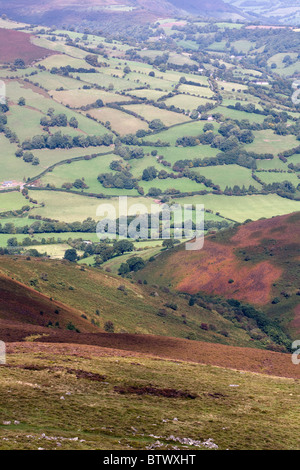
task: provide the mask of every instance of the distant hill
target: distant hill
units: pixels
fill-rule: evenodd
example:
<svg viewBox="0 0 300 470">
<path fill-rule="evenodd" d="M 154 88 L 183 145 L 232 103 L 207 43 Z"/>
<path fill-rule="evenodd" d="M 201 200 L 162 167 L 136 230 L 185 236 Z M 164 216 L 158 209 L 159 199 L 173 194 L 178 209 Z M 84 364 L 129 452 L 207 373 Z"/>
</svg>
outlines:
<svg viewBox="0 0 300 470">
<path fill-rule="evenodd" d="M 254 0 L 250 1 L 240 0 L 225 0 L 230 6 L 234 6 L 242 10 L 245 14 L 251 15 L 252 19 L 258 20 L 263 19 L 264 22 L 272 24 L 286 24 L 297 25 L 300 21 L 300 0 L 295 0 L 291 1 L 287 0 L 276 0 L 272 1 L 266 0 Z"/>
<path fill-rule="evenodd" d="M 215 1 L 207 0 L 186 0 L 183 2 L 180 0 L 169 0 L 170 3 L 176 7 L 183 9 L 189 13 L 193 15 L 201 15 L 214 17 L 218 17 L 220 16 L 229 18 L 230 16 L 232 19 L 234 14 L 240 16 L 242 16 L 241 10 L 227 3 L 222 0 L 213 0 Z"/>
<path fill-rule="evenodd" d="M 114 0 L 87 0 L 83 3 L 78 0 L 50 0 L 41 4 L 40 0 L 15 0 L 11 2 L 4 0 L 0 0 L 0 12 L 6 14 L 11 19 L 19 21 L 25 21 L 29 23 L 37 23 L 50 26 L 55 25 L 72 25 L 76 26 L 91 22 L 100 26 L 109 23 L 114 22 L 117 28 L 121 22 L 133 22 L 137 24 L 151 21 L 155 21 L 160 18 L 169 18 L 173 16 L 178 16 L 195 15 L 222 18 L 233 18 L 242 17 L 239 10 L 235 7 L 225 3 L 221 0 L 217 0 L 213 2 L 206 0 L 189 0 L 185 2 L 178 0 L 152 0 L 148 1 L 144 0 L 122 0 L 122 2 Z"/>
</svg>

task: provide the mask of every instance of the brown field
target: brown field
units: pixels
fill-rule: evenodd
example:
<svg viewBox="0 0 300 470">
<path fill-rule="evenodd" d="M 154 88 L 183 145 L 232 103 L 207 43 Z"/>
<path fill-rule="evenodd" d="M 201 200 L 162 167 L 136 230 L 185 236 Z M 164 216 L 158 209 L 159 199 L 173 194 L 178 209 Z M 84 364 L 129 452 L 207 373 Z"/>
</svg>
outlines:
<svg viewBox="0 0 300 470">
<path fill-rule="evenodd" d="M 251 223 L 251 226 L 247 225 L 240 227 L 238 233 L 230 240 L 237 246 L 243 247 L 244 246 L 254 246 L 264 239 L 273 238 L 282 244 L 288 244 L 296 242 L 299 242 L 300 224 L 300 213 L 296 213 L 292 215 L 289 214 L 265 220 L 265 219 L 256 221 Z"/>
<path fill-rule="evenodd" d="M 33 45 L 31 42 L 31 37 L 29 34 L 18 31 L 4 29 L 0 29 L 0 63 L 10 63 L 19 58 L 23 59 L 27 65 L 35 61 L 40 60 L 48 56 L 53 54 L 53 52 L 47 49 Z"/>
<path fill-rule="evenodd" d="M 274 282 L 283 274 L 283 270 L 270 261 L 263 261 L 254 265 L 246 266 L 235 256 L 235 251 L 238 247 L 242 248 L 255 247 L 260 250 L 264 240 L 276 240 L 273 250 L 275 255 L 279 246 L 290 245 L 299 243 L 300 223 L 299 215 L 297 213 L 294 217 L 296 223 L 291 226 L 290 222 L 294 216 L 287 215 L 266 220 L 260 220 L 240 227 L 238 231 L 230 240 L 230 244 L 225 246 L 214 243 L 213 238 L 206 240 L 204 250 L 200 252 L 197 258 L 192 255 L 190 260 L 187 254 L 183 253 L 184 258 L 188 261 L 190 268 L 189 275 L 178 283 L 177 288 L 182 291 L 193 293 L 203 290 L 213 294 L 219 294 L 262 305 L 270 301 L 271 297 L 271 288 Z M 229 279 L 233 279 L 234 283 L 228 283 Z M 201 270 L 199 273 L 199 262 L 201 262 Z"/>
</svg>

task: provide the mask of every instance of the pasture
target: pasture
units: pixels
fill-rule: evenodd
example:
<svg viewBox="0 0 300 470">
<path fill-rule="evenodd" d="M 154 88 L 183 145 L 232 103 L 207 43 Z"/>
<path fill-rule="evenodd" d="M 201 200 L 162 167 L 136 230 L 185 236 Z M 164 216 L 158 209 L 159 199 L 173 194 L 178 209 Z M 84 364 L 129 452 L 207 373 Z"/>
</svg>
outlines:
<svg viewBox="0 0 300 470">
<path fill-rule="evenodd" d="M 101 198 L 91 197 L 64 192 L 40 190 L 30 190 L 29 194 L 40 203 L 44 203 L 44 207 L 37 207 L 32 210 L 32 214 L 53 219 L 67 222 L 82 221 L 90 217 L 95 220 L 98 220 L 96 216 L 97 208 L 103 204 L 110 204 L 115 208 L 117 216 L 119 212 L 119 202 L 118 198 L 105 199 Z M 128 197 L 128 205 L 139 204 L 143 204 L 149 209 L 153 200 L 153 199 L 142 197 Z"/>
<path fill-rule="evenodd" d="M 135 104 L 133 105 L 127 105 L 123 106 L 123 108 L 136 113 L 144 118 L 149 122 L 155 119 L 160 119 L 166 127 L 174 126 L 173 125 L 190 121 L 189 117 L 182 113 L 178 113 L 163 109 L 153 106 L 145 104 Z"/>
<path fill-rule="evenodd" d="M 294 135 L 288 135 L 284 136 L 275 134 L 272 130 L 268 129 L 261 131 L 254 131 L 255 139 L 253 143 L 245 145 L 245 149 L 249 151 L 253 151 L 259 153 L 270 153 L 274 155 L 277 155 L 283 151 L 293 148 L 298 146 L 299 143 Z"/>
<path fill-rule="evenodd" d="M 190 121 L 192 122 L 185 123 L 160 132 L 147 137 L 147 141 L 155 142 L 159 139 L 163 142 L 169 142 L 171 146 L 174 146 L 178 138 L 186 136 L 197 136 L 203 133 L 203 128 L 206 123 L 205 121 Z M 214 122 L 213 121 L 214 128 L 217 129 L 219 128 L 219 124 Z"/>
<path fill-rule="evenodd" d="M 30 205 L 30 203 L 28 204 L 27 200 L 22 196 L 20 192 L 16 191 L 11 192 L 1 193 L 0 194 L 0 213 L 5 213 L 3 212 L 18 210 L 22 208 L 22 207 L 26 205 Z"/>
<path fill-rule="evenodd" d="M 300 210 L 300 202 L 282 198 L 276 194 L 243 196 L 230 196 L 209 194 L 202 196 L 197 196 L 182 198 L 176 198 L 176 202 L 183 204 L 185 203 L 192 204 L 204 204 L 205 209 L 209 209 L 216 213 L 219 213 L 223 216 L 238 222 L 243 222 L 248 219 L 257 220 L 263 217 L 268 218 L 278 215 L 288 214 L 289 213 Z"/>
<path fill-rule="evenodd" d="M 240 187 L 245 186 L 247 189 L 251 185 L 258 189 L 261 189 L 261 185 L 254 180 L 251 175 L 251 170 L 234 164 L 232 165 L 224 165 L 214 166 L 202 168 L 196 168 L 195 172 L 204 176 L 208 179 L 210 179 L 216 184 L 220 186 L 221 190 L 225 190 L 226 186 L 233 188 L 234 185 L 238 184 Z M 259 173 L 260 176 L 263 173 Z"/>
<path fill-rule="evenodd" d="M 102 100 L 104 104 L 116 102 L 130 101 L 129 97 L 107 92 L 103 90 L 98 90 L 91 88 L 93 89 L 79 89 L 75 91 L 73 90 L 55 91 L 51 91 L 50 94 L 55 101 L 57 101 L 65 106 L 69 106 L 72 108 L 78 108 L 89 105 L 94 104 L 98 99 Z"/>
<path fill-rule="evenodd" d="M 184 94 L 179 94 L 165 100 L 166 105 L 169 106 L 174 106 L 185 110 L 186 111 L 190 111 L 196 109 L 200 106 L 207 105 L 205 104 L 213 102 L 209 100 L 208 99 L 199 97 L 200 96 L 195 96 Z"/>
<path fill-rule="evenodd" d="M 117 109 L 109 108 L 101 108 L 99 109 L 94 109 L 89 111 L 89 114 L 94 118 L 100 122 L 104 123 L 109 122 L 113 130 L 118 133 L 122 135 L 133 133 L 134 135 L 138 130 L 143 129 L 148 130 L 148 123 L 136 117 L 123 112 Z"/>
</svg>

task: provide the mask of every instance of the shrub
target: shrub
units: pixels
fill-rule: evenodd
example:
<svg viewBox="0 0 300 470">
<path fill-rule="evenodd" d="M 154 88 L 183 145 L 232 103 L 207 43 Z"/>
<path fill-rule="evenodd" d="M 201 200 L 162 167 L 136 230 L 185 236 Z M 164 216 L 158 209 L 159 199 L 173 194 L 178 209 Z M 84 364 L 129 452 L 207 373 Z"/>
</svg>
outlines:
<svg viewBox="0 0 300 470">
<path fill-rule="evenodd" d="M 104 328 L 106 332 L 114 333 L 115 329 L 114 330 L 114 325 L 112 321 L 108 321 L 106 322 L 105 323 Z"/>
<path fill-rule="evenodd" d="M 167 314 L 165 309 L 159 309 L 159 311 L 157 313 L 158 316 L 162 317 L 166 317 L 166 313 Z"/>
<path fill-rule="evenodd" d="M 222 335 L 225 337 L 228 337 L 229 335 L 228 331 L 226 330 L 221 330 L 220 333 Z"/>
<path fill-rule="evenodd" d="M 171 303 L 166 303 L 165 305 L 166 307 L 176 311 L 178 307 L 177 304 Z"/>
<path fill-rule="evenodd" d="M 76 331 L 78 333 L 80 332 L 72 322 L 69 322 L 67 325 L 67 329 L 70 331 Z"/>
</svg>

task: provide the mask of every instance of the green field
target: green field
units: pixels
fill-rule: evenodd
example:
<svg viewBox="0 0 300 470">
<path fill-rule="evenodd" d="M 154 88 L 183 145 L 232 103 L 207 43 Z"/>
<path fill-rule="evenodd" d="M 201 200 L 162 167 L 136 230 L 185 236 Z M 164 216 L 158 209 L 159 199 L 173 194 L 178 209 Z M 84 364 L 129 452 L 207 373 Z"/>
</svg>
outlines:
<svg viewBox="0 0 300 470">
<path fill-rule="evenodd" d="M 63 149 L 58 148 L 53 150 L 47 149 L 36 149 L 31 152 L 35 155 L 34 156 L 38 157 L 40 161 L 40 165 L 36 168 L 35 173 L 36 175 L 40 173 L 51 166 L 63 161 L 69 161 L 75 158 L 89 156 L 97 154 L 103 154 L 112 151 L 111 147 L 101 146 L 97 146 L 95 147 Z"/>
<path fill-rule="evenodd" d="M 168 99 L 165 101 L 168 106 L 174 106 L 186 110 L 184 111 L 196 109 L 200 106 L 204 105 L 207 103 L 211 103 L 211 101 L 207 99 L 196 96 L 193 96 L 184 94 L 180 94 Z"/>
<path fill-rule="evenodd" d="M 120 134 L 126 134 L 133 133 L 135 134 L 138 130 L 143 129 L 148 130 L 148 123 L 136 117 L 123 112 L 117 109 L 107 108 L 102 108 L 100 109 L 94 109 L 88 112 L 91 116 L 100 122 L 104 123 L 108 121 L 111 125 L 112 129 Z"/>
<path fill-rule="evenodd" d="M 263 182 L 263 183 L 270 184 L 277 182 L 289 181 L 297 187 L 300 182 L 300 181 L 296 174 L 291 172 L 262 172 L 258 172 L 257 175 Z"/>
<path fill-rule="evenodd" d="M 144 88 L 146 89 L 141 89 L 133 90 L 129 92 L 127 92 L 127 95 L 129 95 L 133 97 L 141 98 L 145 98 L 151 100 L 157 101 L 161 97 L 166 95 L 166 93 L 165 91 L 155 90 Z"/>
<path fill-rule="evenodd" d="M 289 76 L 298 71 L 299 71 L 299 60 L 295 60 L 297 61 L 291 65 L 286 65 L 283 61 L 283 60 L 286 55 L 285 53 L 278 53 L 273 56 L 269 59 L 268 60 L 268 65 L 271 66 L 272 64 L 276 64 L 276 72 L 282 76 L 285 77 Z M 288 54 L 293 60 L 297 59 L 297 54 L 295 53 L 290 53 Z"/>
<path fill-rule="evenodd" d="M 248 219 L 257 220 L 263 217 L 268 218 L 273 216 L 285 214 L 300 210 L 300 205 L 299 201 L 294 201 L 285 199 L 273 194 L 266 195 L 240 196 L 209 195 L 197 196 L 176 199 L 176 202 L 182 204 L 186 203 L 191 204 L 204 204 L 205 208 L 218 212 L 225 217 L 232 219 L 238 222 L 242 222 Z"/>
<path fill-rule="evenodd" d="M 183 84 L 179 86 L 178 91 L 181 93 L 187 93 L 185 94 L 195 95 L 200 97 L 209 98 L 213 97 L 214 94 L 212 90 L 206 86 L 205 87 L 201 86 L 196 86 Z"/>
<path fill-rule="evenodd" d="M 243 185 L 247 188 L 251 185 L 261 190 L 261 185 L 254 180 L 251 175 L 251 170 L 245 168 L 238 165 L 224 165 L 222 166 L 217 166 L 195 169 L 195 172 L 204 176 L 208 179 L 210 179 L 216 184 L 223 190 L 227 187 L 225 186 L 232 187 L 238 182 L 238 184 L 241 188 Z M 263 173 L 259 173 L 260 176 Z"/>
<path fill-rule="evenodd" d="M 18 210 L 22 208 L 24 206 L 29 204 L 26 200 L 19 192 L 13 191 L 14 192 L 0 193 L 0 213 L 5 213 L 3 212 Z"/>
<path fill-rule="evenodd" d="M 25 163 L 23 159 L 15 157 L 15 153 L 17 149 L 17 145 L 9 142 L 10 141 L 0 134 L 0 143 L 1 147 L 0 158 L 1 169 L 0 178 L 0 183 L 11 180 L 16 181 L 21 184 L 23 181 L 23 179 L 28 177 L 33 176 L 38 172 L 37 168 L 29 163 Z"/>
<path fill-rule="evenodd" d="M 81 108 L 79 107 L 95 104 L 96 100 L 101 99 L 104 104 L 115 102 L 126 101 L 130 100 L 130 98 L 125 96 L 121 96 L 115 93 L 110 93 L 103 90 L 87 89 L 80 89 L 78 90 L 53 91 L 49 94 L 57 101 L 64 105 L 68 105 L 72 108 Z"/>
<path fill-rule="evenodd" d="M 185 114 L 172 112 L 167 110 L 161 109 L 157 107 L 148 105 L 140 104 L 133 105 L 126 105 L 122 108 L 132 111 L 145 118 L 149 122 L 155 119 L 160 119 L 164 125 L 168 127 L 181 123 L 185 122 L 189 122 L 189 118 Z"/>
<path fill-rule="evenodd" d="M 56 74 L 52 74 L 47 71 L 43 71 L 36 75 L 35 74 L 33 81 L 48 91 L 51 90 L 55 90 L 59 88 L 72 89 L 76 90 L 81 86 L 79 81 L 68 77 L 64 77 Z"/>
<path fill-rule="evenodd" d="M 40 120 L 43 115 L 41 112 L 30 109 L 30 108 L 18 106 L 11 106 L 8 118 L 8 126 L 13 129 L 16 129 L 18 138 L 22 142 L 27 138 L 31 138 L 37 135 L 44 134 L 40 125 Z M 20 122 L 24 123 L 20 126 Z"/>
<path fill-rule="evenodd" d="M 152 136 L 147 136 L 147 141 L 154 141 L 160 140 L 163 142 L 169 142 L 172 146 L 175 145 L 177 139 L 184 136 L 197 136 L 203 133 L 203 127 L 206 123 L 203 121 L 194 121 L 196 122 L 191 122 L 170 128 L 168 130 L 157 133 Z M 218 123 L 213 123 L 215 128 L 218 129 L 219 125 Z"/>
<path fill-rule="evenodd" d="M 254 131 L 255 138 L 254 142 L 245 146 L 245 150 L 252 151 L 259 153 L 270 153 L 274 155 L 278 155 L 282 151 L 297 147 L 298 142 L 295 136 L 291 135 L 283 136 L 275 134 L 273 131 L 268 129 L 263 131 Z"/>
<path fill-rule="evenodd" d="M 95 84 L 108 89 L 111 84 L 112 89 L 117 91 L 128 90 L 134 89 L 139 87 L 140 85 L 132 80 L 115 77 L 110 76 L 103 73 L 80 73 L 76 75 L 79 76 L 81 81 L 86 83 Z"/>
<path fill-rule="evenodd" d="M 276 158 L 270 159 L 257 160 L 257 168 L 260 169 L 265 170 L 276 169 L 280 170 L 287 171 L 287 164 L 283 162 L 278 158 L 274 157 Z M 292 157 L 290 157 L 288 161 L 288 163 L 290 163 Z"/>
<path fill-rule="evenodd" d="M 40 203 L 45 203 L 44 207 L 35 208 L 32 212 L 35 215 L 40 215 L 44 217 L 67 222 L 76 221 L 82 221 L 89 217 L 97 221 L 96 212 L 100 204 L 111 204 L 116 210 L 116 214 L 118 215 L 119 202 L 117 198 L 107 199 L 98 199 L 94 197 L 89 197 L 65 192 L 43 191 L 44 190 L 34 191 L 29 191 L 30 195 Z M 152 199 L 140 197 L 128 198 L 128 204 L 144 204 L 148 209 L 153 201 Z"/>
<path fill-rule="evenodd" d="M 188 192 L 208 190 L 204 185 L 191 180 L 187 178 L 171 179 L 173 178 L 162 179 L 156 178 L 155 180 L 149 181 L 141 181 L 140 184 L 143 188 L 146 195 L 151 187 L 155 187 L 160 189 L 164 192 L 173 189 L 179 190 L 181 192 Z"/>
<path fill-rule="evenodd" d="M 227 108 L 223 106 L 219 106 L 212 111 L 215 113 L 219 113 L 223 115 L 224 117 L 234 119 L 241 120 L 246 119 L 250 121 L 251 123 L 254 122 L 261 123 L 265 120 L 265 116 L 257 114 L 244 112 L 245 111 L 240 111 Z"/>
</svg>

